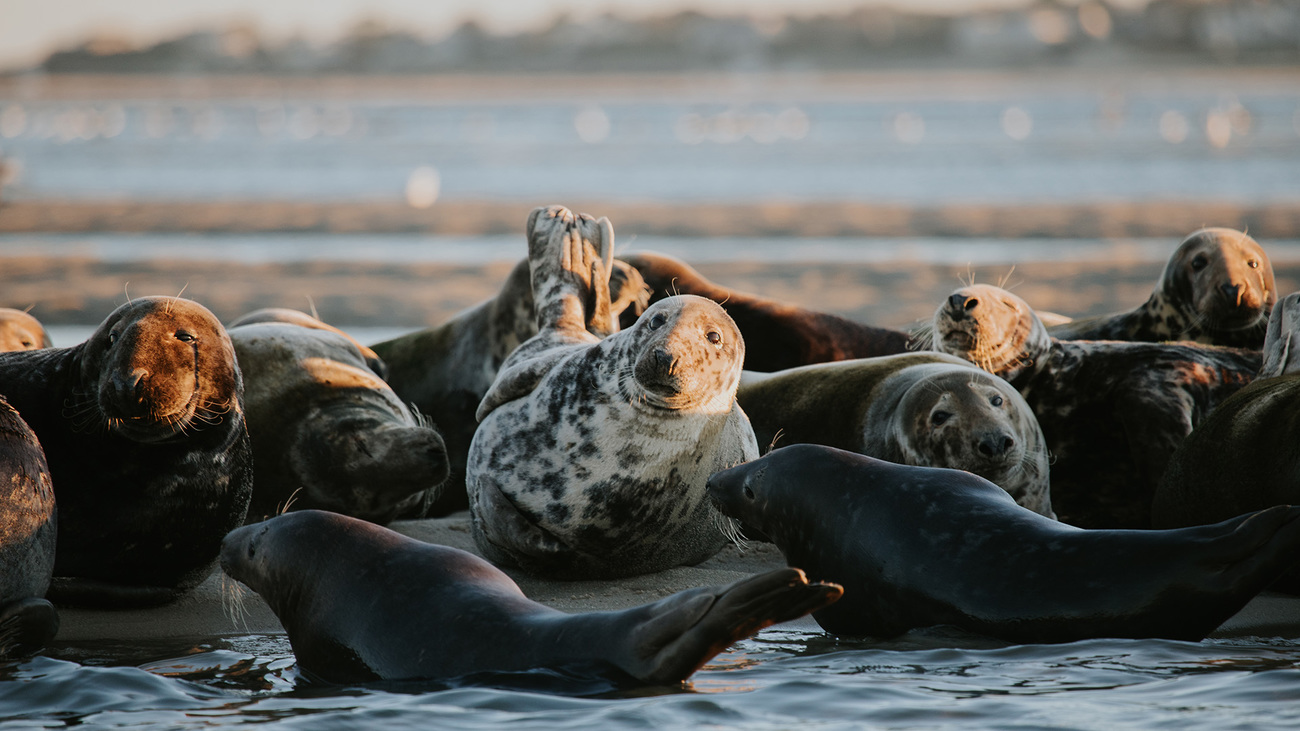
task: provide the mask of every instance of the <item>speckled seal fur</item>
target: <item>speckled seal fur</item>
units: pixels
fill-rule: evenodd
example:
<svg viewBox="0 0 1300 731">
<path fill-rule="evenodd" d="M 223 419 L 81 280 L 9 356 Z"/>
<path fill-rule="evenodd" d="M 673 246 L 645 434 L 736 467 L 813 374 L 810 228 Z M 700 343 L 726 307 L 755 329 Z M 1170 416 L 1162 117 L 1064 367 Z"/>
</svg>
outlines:
<svg viewBox="0 0 1300 731">
<path fill-rule="evenodd" d="M 74 347 L 0 353 L 0 389 L 36 433 L 46 454 L 58 503 L 58 546 L 50 597 L 58 603 L 138 605 L 168 602 L 206 577 L 213 566 L 222 536 L 243 521 L 252 488 L 251 447 L 243 416 L 243 384 L 229 336 L 214 315 L 196 302 L 168 297 L 144 297 L 120 306 L 104 320 L 88 340 Z"/>
<path fill-rule="evenodd" d="M 811 579 L 843 584 L 844 598 L 812 615 L 823 628 L 835 634 L 891 637 L 915 628 L 947 624 L 1017 643 L 1064 642 L 1097 637 L 1162 638 L 1198 641 L 1234 614 L 1292 562 L 1300 545 L 1300 507 L 1282 506 L 1208 526 L 1166 531 L 1082 530 L 1051 520 L 1016 505 L 1005 492 L 983 479 L 963 471 L 905 466 L 819 445 L 794 445 L 711 477 L 709 491 L 724 512 L 764 531 L 781 550 L 789 564 L 803 568 Z"/>
<path fill-rule="evenodd" d="M 370 360 L 352 339 L 329 329 L 281 321 L 268 321 L 230 327 L 229 332 L 244 376 L 246 418 L 253 446 L 255 487 L 249 510 L 250 520 L 276 515 L 283 507 L 325 509 L 383 524 L 433 502 L 448 472 L 447 453 L 441 436 L 398 397 L 369 366 Z"/>
<path fill-rule="evenodd" d="M 1261 246 L 1245 233 L 1225 228 L 1208 228 L 1194 232 L 1185 239 L 1168 261 L 1162 277 L 1148 301 L 1135 310 L 1110 316 L 1081 319 L 1048 329 L 1051 335 L 1061 340 L 1188 341 L 1208 344 L 1258 349 L 1262 344 L 1269 314 L 1277 294 L 1271 263 Z"/>
<path fill-rule="evenodd" d="M 0 659 L 23 657 L 37 652 L 53 638 L 58 628 L 58 616 L 52 604 L 44 598 L 51 580 L 56 550 L 56 505 L 49 469 L 38 439 L 18 413 L 4 398 L 0 396 Z"/>
<path fill-rule="evenodd" d="M 34 317 L 25 311 L 8 308 L 0 308 L 0 351 L 7 352 L 11 351 L 30 350 L 53 347 L 53 343 L 43 325 Z"/>
<path fill-rule="evenodd" d="M 347 340 L 361 354 L 366 366 L 380 378 L 387 378 L 387 365 L 372 349 L 362 344 L 347 333 L 325 322 L 314 316 L 300 311 L 287 308 L 272 307 L 252 311 L 227 324 L 227 330 L 241 326 L 262 323 L 281 323 L 294 325 L 304 328 L 331 332 Z"/>
<path fill-rule="evenodd" d="M 1287 295 L 1279 300 L 1273 309 L 1269 321 L 1263 348 L 1263 360 L 1258 377 L 1265 378 L 1300 373 L 1300 292 Z"/>
<path fill-rule="evenodd" d="M 751 421 L 760 445 L 822 444 L 912 466 L 943 467 L 970 471 L 1004 488 L 1020 505 L 1048 517 L 1055 517 L 1051 505 L 1048 457 L 1044 436 L 1028 404 L 1010 384 L 962 359 L 940 353 L 924 352 L 812 365 L 768 375 L 746 372 L 736 397 Z"/>
<path fill-rule="evenodd" d="M 1051 469 L 1053 507 L 1062 521 L 1087 528 L 1147 528 L 1150 524 L 1150 500 L 1171 455 L 1191 430 L 1224 399 L 1251 381 L 1262 362 L 1258 351 L 1179 343 L 1091 341 L 1061 341 L 1051 338 L 1031 308 L 1016 295 L 988 284 L 957 289 L 934 314 L 932 348 L 967 359 L 1015 385 L 1035 413 L 1054 459 Z"/>
<path fill-rule="evenodd" d="M 592 311 L 608 310 L 604 281 L 614 237 L 609 223 L 554 207 L 533 211 L 528 222 L 533 285 L 538 311 L 539 334 L 519 347 L 508 359 L 477 412 L 482 420 L 470 449 L 467 482 L 476 545 L 492 561 L 553 577 L 588 578 L 633 575 L 701 561 L 716 553 L 728 539 L 704 494 L 704 483 L 711 472 L 758 456 L 754 433 L 734 397 L 744 357 L 744 344 L 733 322 L 716 303 L 694 296 L 673 297 L 651 306 L 633 327 L 600 339 L 585 328 Z"/>
</svg>

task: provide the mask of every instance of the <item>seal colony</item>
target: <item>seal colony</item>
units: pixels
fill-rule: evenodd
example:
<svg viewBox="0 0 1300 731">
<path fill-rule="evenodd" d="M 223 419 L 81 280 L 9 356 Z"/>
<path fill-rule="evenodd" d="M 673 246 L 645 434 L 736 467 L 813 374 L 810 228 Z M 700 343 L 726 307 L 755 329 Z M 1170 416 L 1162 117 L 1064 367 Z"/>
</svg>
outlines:
<svg viewBox="0 0 1300 731">
<path fill-rule="evenodd" d="M 587 330 L 592 311 L 609 311 L 606 282 L 614 244 L 611 224 L 555 206 L 533 210 L 528 220 L 530 266 L 540 332 L 509 355 L 477 413 L 481 422 L 471 445 L 466 479 L 475 543 L 489 560 L 541 575 L 565 578 L 598 578 L 641 574 L 705 560 L 727 543 L 728 535 L 704 494 L 704 483 L 713 471 L 759 456 L 753 431 L 735 399 L 745 350 L 739 331 L 719 305 L 688 294 L 654 303 L 631 328 L 601 339 Z"/>
</svg>

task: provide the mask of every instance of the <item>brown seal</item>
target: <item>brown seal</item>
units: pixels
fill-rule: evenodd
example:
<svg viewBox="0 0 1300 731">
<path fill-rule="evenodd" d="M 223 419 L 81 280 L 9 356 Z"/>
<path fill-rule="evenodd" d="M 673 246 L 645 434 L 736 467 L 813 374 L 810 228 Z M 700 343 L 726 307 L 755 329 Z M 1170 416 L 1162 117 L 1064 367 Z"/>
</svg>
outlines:
<svg viewBox="0 0 1300 731">
<path fill-rule="evenodd" d="M 54 347 L 46 330 L 40 322 L 26 311 L 8 308 L 0 308 L 0 352 L 31 350 Z"/>
<path fill-rule="evenodd" d="M 934 314 L 932 348 L 964 358 L 1007 380 L 1021 393 L 1037 417 L 1054 460 L 1051 469 L 1053 507 L 1062 521 L 1087 528 L 1147 528 L 1150 524 L 1150 501 L 1171 455 L 1191 430 L 1226 397 L 1248 383 L 1259 369 L 1261 357 L 1258 351 L 1179 343 L 1091 341 L 1061 341 L 1051 338 L 1035 313 L 1022 299 L 1003 289 L 987 285 L 976 285 L 956 290 Z"/>
<path fill-rule="evenodd" d="M 57 612 L 44 597 L 50 584 L 55 559 L 56 537 L 56 505 L 50 474 L 43 451 L 36 436 L 11 405 L 0 396 L 0 660 L 35 654 L 55 636 L 59 624 Z"/>
<path fill-rule="evenodd" d="M 651 303 L 676 294 L 692 294 L 710 299 L 720 304 L 737 325 L 747 344 L 745 369 L 753 371 L 772 372 L 815 363 L 906 353 L 910 335 L 901 331 L 865 325 L 831 314 L 814 311 L 717 285 L 680 260 L 650 251 L 620 255 L 621 259 L 636 267 L 652 290 Z M 626 311 L 623 318 L 625 328 L 634 318 Z"/>
<path fill-rule="evenodd" d="M 1269 314 L 1277 294 L 1273 272 L 1268 256 L 1257 242 L 1245 233 L 1225 228 L 1206 228 L 1190 234 L 1172 255 L 1157 286 L 1147 302 L 1135 310 L 1108 316 L 1080 319 L 1048 329 L 1051 335 L 1062 340 L 1185 341 L 1257 349 L 1262 345 Z"/>
</svg>

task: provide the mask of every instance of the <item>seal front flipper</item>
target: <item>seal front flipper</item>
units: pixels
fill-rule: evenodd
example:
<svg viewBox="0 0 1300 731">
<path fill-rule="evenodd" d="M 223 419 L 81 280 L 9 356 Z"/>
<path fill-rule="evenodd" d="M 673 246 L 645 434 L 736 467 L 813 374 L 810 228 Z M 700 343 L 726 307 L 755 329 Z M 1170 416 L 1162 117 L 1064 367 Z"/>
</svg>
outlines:
<svg viewBox="0 0 1300 731">
<path fill-rule="evenodd" d="M 830 605 L 843 595 L 843 587 L 832 583 L 809 583 L 801 569 L 787 568 L 748 577 L 725 587 L 709 587 L 678 593 L 653 604 L 630 611 L 648 614 L 649 618 L 634 628 L 626 649 L 633 655 L 617 663 L 626 671 L 643 681 L 665 684 L 684 680 L 735 641 L 748 637 L 773 624 L 792 620 Z"/>
<path fill-rule="evenodd" d="M 0 609 L 0 659 L 11 659 L 28 657 L 41 651 L 55 636 L 59 627 L 59 617 L 53 605 L 45 599 L 31 597 L 10 603 Z"/>
</svg>

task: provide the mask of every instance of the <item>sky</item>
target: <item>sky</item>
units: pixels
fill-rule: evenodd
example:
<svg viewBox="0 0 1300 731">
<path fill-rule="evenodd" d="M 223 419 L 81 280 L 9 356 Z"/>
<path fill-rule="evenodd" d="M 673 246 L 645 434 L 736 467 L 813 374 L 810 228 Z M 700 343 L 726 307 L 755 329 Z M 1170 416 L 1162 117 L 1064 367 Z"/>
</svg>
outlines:
<svg viewBox="0 0 1300 731">
<path fill-rule="evenodd" d="M 920 11 L 957 12 L 978 8 L 1023 5 L 1025 0 L 0 0 L 0 68 L 34 65 L 52 50 L 74 46 L 91 37 L 108 34 L 143 46 L 199 28 L 223 27 L 236 23 L 249 23 L 271 41 L 297 36 L 319 41 L 337 38 L 359 22 L 371 19 L 435 38 L 471 18 L 498 32 L 514 32 L 542 26 L 562 11 L 579 18 L 610 12 L 628 16 L 660 15 L 687 9 L 709 12 L 771 14 L 808 14 L 845 10 L 863 5 L 890 6 Z M 1143 0 L 1128 0 L 1120 5 L 1137 5 Z"/>
</svg>

